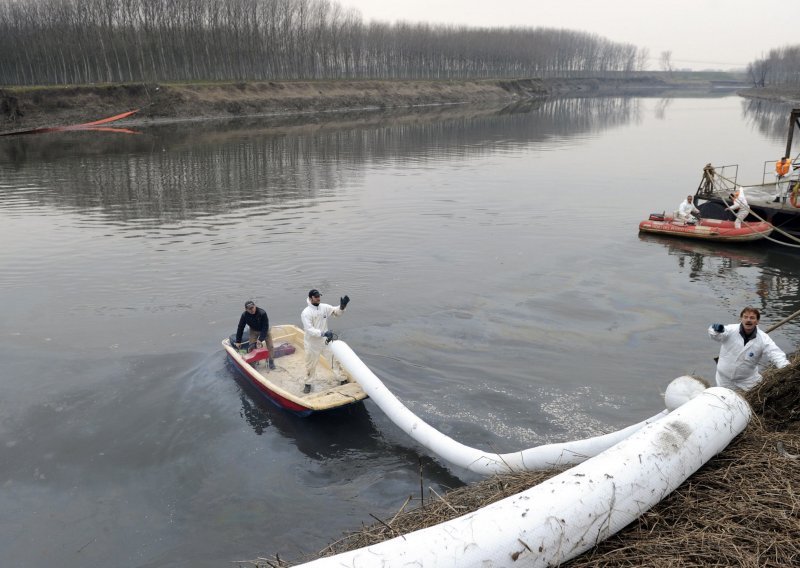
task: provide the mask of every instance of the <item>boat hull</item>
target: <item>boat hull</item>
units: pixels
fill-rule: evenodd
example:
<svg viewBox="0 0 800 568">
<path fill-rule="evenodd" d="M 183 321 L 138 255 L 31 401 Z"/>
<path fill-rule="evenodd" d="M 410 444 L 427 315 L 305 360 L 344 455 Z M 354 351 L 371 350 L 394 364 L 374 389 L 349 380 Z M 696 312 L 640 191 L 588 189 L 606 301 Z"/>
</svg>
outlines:
<svg viewBox="0 0 800 568">
<path fill-rule="evenodd" d="M 344 370 L 338 374 L 333 372 L 329 361 L 321 356 L 316 377 L 312 383 L 313 391 L 307 394 L 301 392 L 305 382 L 303 331 L 294 325 L 273 326 L 271 331 L 275 347 L 287 342 L 295 348 L 293 353 L 275 359 L 276 369 L 269 371 L 266 360 L 249 364 L 244 356 L 231 344 L 231 338 L 226 338 L 221 342 L 228 359 L 242 377 L 272 403 L 283 409 L 303 417 L 347 406 L 363 400 L 368 397 L 359 384 Z M 339 384 L 342 379 L 345 383 Z"/>
<path fill-rule="evenodd" d="M 695 225 L 691 225 L 676 221 L 669 216 L 662 220 L 652 219 L 642 221 L 639 225 L 639 231 L 649 233 L 678 237 L 710 241 L 731 242 L 750 242 L 759 240 L 769 236 L 773 229 L 771 224 L 764 222 L 743 222 L 741 228 L 736 228 L 734 221 L 710 219 L 704 219 Z"/>
</svg>

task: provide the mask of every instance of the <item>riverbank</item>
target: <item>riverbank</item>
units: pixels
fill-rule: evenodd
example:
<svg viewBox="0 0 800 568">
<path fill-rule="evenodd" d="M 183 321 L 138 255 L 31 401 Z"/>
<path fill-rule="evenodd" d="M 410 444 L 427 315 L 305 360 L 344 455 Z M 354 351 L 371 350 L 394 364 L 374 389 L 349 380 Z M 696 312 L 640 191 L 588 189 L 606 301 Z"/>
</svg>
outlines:
<svg viewBox="0 0 800 568">
<path fill-rule="evenodd" d="M 0 132 L 87 122 L 133 109 L 139 109 L 136 115 L 125 123 L 218 118 L 238 118 L 254 116 L 299 114 L 488 102 L 507 103 L 556 95 L 591 94 L 640 94 L 681 87 L 656 77 L 647 76 L 627 79 L 531 79 L 449 81 L 299 81 L 181 84 L 152 84 L 52 87 L 25 87 L 0 89 Z"/>
<path fill-rule="evenodd" d="M 741 90 L 737 92 L 740 96 L 775 101 L 790 103 L 796 105 L 800 104 L 800 89 L 796 88 L 780 87 L 764 87 L 760 88 L 750 88 Z"/>
</svg>

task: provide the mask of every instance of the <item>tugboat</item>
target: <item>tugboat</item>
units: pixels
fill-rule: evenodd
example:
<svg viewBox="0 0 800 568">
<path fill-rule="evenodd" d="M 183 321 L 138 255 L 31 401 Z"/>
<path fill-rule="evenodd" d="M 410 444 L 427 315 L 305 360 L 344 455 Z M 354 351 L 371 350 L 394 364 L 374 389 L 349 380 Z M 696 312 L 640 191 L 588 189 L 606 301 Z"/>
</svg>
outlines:
<svg viewBox="0 0 800 568">
<path fill-rule="evenodd" d="M 773 236 L 783 241 L 800 242 L 800 153 L 792 161 L 792 166 L 781 182 L 780 193 L 775 180 L 774 160 L 765 161 L 761 183 L 749 184 L 740 183 L 738 179 L 738 165 L 713 166 L 710 162 L 703 169 L 702 177 L 694 197 L 695 202 L 703 219 L 734 220 L 734 214 L 726 208 L 732 204 L 731 196 L 739 187 L 743 188 L 751 212 L 746 221 L 770 222 L 775 228 Z M 793 109 L 790 114 L 786 149 L 784 156 L 791 158 L 793 135 L 796 128 L 800 130 L 800 109 Z"/>
</svg>

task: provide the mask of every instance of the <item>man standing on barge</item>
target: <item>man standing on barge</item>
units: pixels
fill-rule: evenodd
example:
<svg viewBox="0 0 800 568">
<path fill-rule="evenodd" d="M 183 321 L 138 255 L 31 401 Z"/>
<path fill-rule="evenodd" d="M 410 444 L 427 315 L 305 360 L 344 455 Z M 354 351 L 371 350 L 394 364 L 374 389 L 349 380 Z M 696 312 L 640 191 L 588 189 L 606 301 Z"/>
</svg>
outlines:
<svg viewBox="0 0 800 568">
<path fill-rule="evenodd" d="M 785 156 L 775 163 L 776 178 L 775 187 L 776 191 L 776 195 L 773 202 L 780 202 L 782 197 L 785 203 L 786 197 L 785 187 L 788 183 L 788 178 L 791 167 L 791 160 L 789 160 L 788 156 Z"/>
</svg>

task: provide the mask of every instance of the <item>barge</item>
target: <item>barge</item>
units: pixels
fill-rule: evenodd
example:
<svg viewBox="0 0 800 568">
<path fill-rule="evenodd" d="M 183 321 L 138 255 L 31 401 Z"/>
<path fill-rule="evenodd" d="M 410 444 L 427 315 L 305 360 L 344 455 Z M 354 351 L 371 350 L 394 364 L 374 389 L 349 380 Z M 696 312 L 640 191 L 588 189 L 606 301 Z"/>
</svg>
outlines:
<svg viewBox="0 0 800 568">
<path fill-rule="evenodd" d="M 703 219 L 734 220 L 734 215 L 728 208 L 732 203 L 732 195 L 739 187 L 744 188 L 750 212 L 745 221 L 770 223 L 775 229 L 772 236 L 781 241 L 800 245 L 800 154 L 793 157 L 791 153 L 794 131 L 800 128 L 800 107 L 790 111 L 786 149 L 783 155 L 791 159 L 792 165 L 787 175 L 779 181 L 775 174 L 775 159 L 764 161 L 761 183 L 744 184 L 738 178 L 738 164 L 715 166 L 710 163 L 705 165 L 694 199 Z"/>
</svg>

